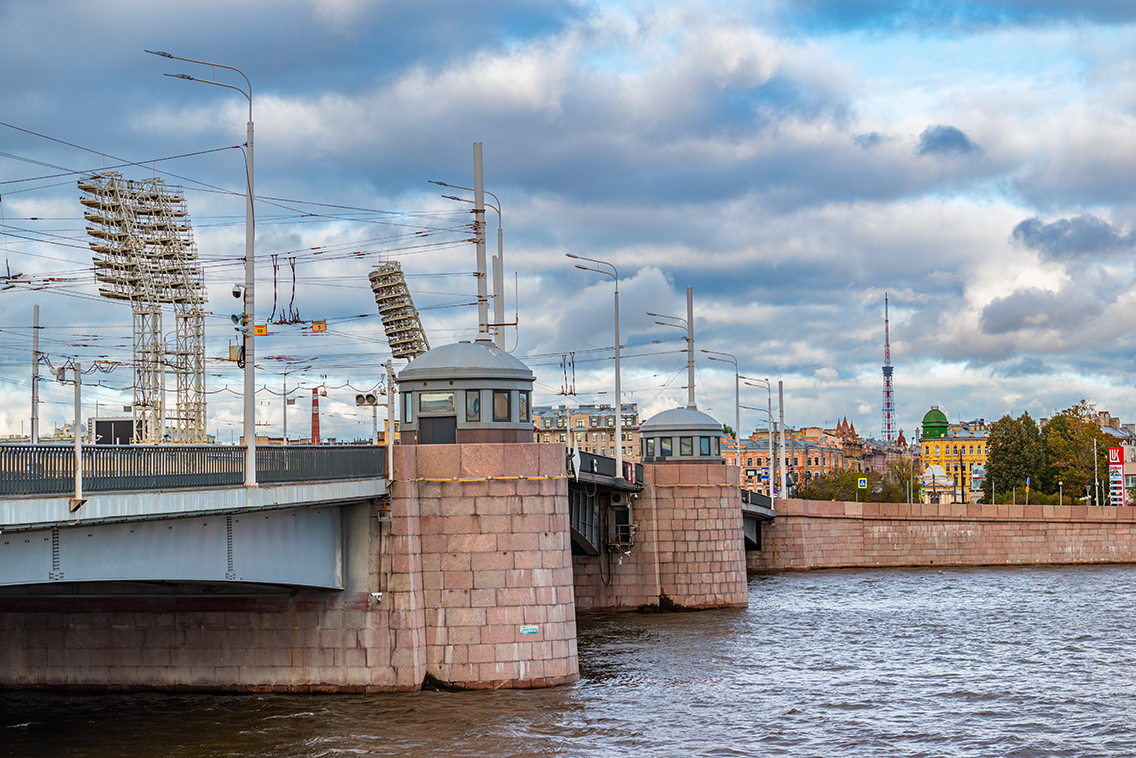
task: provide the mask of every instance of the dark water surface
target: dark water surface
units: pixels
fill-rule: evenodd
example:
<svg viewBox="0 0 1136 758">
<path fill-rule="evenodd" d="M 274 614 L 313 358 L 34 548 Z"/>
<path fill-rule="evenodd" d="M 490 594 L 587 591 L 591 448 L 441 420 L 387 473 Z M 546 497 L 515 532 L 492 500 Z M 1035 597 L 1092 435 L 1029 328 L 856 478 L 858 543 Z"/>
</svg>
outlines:
<svg viewBox="0 0 1136 758">
<path fill-rule="evenodd" d="M 578 685 L 550 690 L 473 693 L 431 692 L 350 696 L 0 694 L 0 755 L 21 756 L 560 756 L 992 756 L 1136 756 L 1136 566 L 828 571 L 763 575 L 750 578 L 750 609 L 687 614 L 587 616 L 579 621 L 582 678 Z"/>
</svg>

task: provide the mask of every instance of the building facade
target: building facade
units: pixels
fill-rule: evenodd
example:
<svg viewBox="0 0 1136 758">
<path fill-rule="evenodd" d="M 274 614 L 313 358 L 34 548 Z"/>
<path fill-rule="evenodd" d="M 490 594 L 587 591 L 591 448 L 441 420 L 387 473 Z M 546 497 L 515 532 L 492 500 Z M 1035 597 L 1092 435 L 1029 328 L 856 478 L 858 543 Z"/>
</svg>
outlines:
<svg viewBox="0 0 1136 758">
<path fill-rule="evenodd" d="M 540 406 L 532 408 L 536 442 L 560 442 L 569 447 L 578 446 L 579 450 L 615 458 L 617 445 L 623 445 L 623 461 L 640 462 L 640 428 L 637 404 L 625 403 L 622 407 L 622 414 L 617 414 L 611 405 L 583 405 L 573 409 L 563 404 L 558 407 Z"/>
<path fill-rule="evenodd" d="M 943 491 L 940 483 L 941 477 L 935 476 L 931 486 L 924 485 L 924 502 L 977 502 L 981 494 L 981 485 L 985 476 L 987 457 L 988 428 L 985 418 L 951 425 L 946 416 L 936 405 L 924 415 L 921 442 L 922 462 L 925 482 L 929 481 L 931 468 L 938 465 L 946 475 L 948 491 Z"/>
</svg>

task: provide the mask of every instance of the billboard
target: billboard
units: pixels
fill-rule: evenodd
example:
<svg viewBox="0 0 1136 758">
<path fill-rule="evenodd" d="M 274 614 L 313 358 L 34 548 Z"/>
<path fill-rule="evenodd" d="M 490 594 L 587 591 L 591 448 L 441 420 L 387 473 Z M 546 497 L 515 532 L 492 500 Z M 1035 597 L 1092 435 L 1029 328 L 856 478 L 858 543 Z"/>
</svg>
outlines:
<svg viewBox="0 0 1136 758">
<path fill-rule="evenodd" d="M 1109 484 L 1110 504 L 1114 506 L 1125 506 L 1124 471 L 1124 447 L 1108 447 L 1109 475 Z"/>
</svg>

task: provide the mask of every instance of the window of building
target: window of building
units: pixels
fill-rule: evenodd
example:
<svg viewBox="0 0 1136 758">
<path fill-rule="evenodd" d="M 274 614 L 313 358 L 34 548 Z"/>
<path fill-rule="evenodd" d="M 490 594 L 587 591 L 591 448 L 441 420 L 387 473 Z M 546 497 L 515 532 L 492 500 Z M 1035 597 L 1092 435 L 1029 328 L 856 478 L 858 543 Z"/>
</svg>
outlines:
<svg viewBox="0 0 1136 758">
<path fill-rule="evenodd" d="M 700 437 L 700 455 L 708 457 L 711 455 L 711 437 Z"/>
<path fill-rule="evenodd" d="M 550 440 L 550 434 L 545 432 L 543 436 L 544 442 L 549 442 Z"/>
<path fill-rule="evenodd" d="M 939 446 L 935 444 L 934 449 L 934 454 L 937 458 L 939 455 Z"/>
<path fill-rule="evenodd" d="M 577 433 L 576 436 L 576 440 L 577 442 L 581 442 L 585 441 L 586 435 L 582 433 Z"/>
<path fill-rule="evenodd" d="M 926 456 L 930 456 L 930 446 L 926 445 L 924 447 L 924 455 Z"/>
<path fill-rule="evenodd" d="M 598 417 L 594 416 L 590 416 L 590 426 L 594 428 L 598 425 Z"/>
<path fill-rule="evenodd" d="M 713 452 L 713 456 L 717 457 L 721 455 L 720 444 L 720 437 L 713 437 L 713 444 L 714 447 Z"/>
<path fill-rule="evenodd" d="M 420 413 L 455 413 L 454 392 L 423 392 L 419 394 L 419 409 Z"/>
<path fill-rule="evenodd" d="M 510 391 L 493 390 L 493 421 L 498 422 L 506 422 L 511 420 Z"/>
<path fill-rule="evenodd" d="M 562 442 L 566 442 L 566 433 L 560 433 L 559 436 L 559 441 Z"/>
<path fill-rule="evenodd" d="M 530 395 L 529 391 L 518 391 L 518 399 L 519 421 L 526 421 L 530 420 Z"/>
<path fill-rule="evenodd" d="M 665 457 L 673 455 L 672 446 L 672 438 L 668 437 L 659 438 L 660 444 L 660 455 Z"/>
<path fill-rule="evenodd" d="M 585 421 L 581 418 L 577 418 L 575 424 L 576 428 L 583 428 L 585 425 Z"/>
<path fill-rule="evenodd" d="M 480 422 L 480 391 L 465 391 L 466 407 L 466 422 Z M 545 423 L 546 429 L 548 425 L 547 419 Z"/>
<path fill-rule="evenodd" d="M 753 464 L 753 458 L 749 457 L 747 457 L 746 461 L 746 465 L 748 466 L 752 466 Z M 759 460 L 759 466 L 760 464 L 760 458 Z"/>
<path fill-rule="evenodd" d="M 614 428 L 615 424 L 615 416 L 611 416 L 606 418 L 606 424 L 609 428 L 610 427 Z"/>
<path fill-rule="evenodd" d="M 655 442 L 654 438 L 642 439 L 643 457 L 648 458 L 654 457 L 655 453 Z"/>
<path fill-rule="evenodd" d="M 412 422 L 413 393 L 408 392 L 403 394 L 402 415 L 401 422 L 404 424 L 408 424 Z"/>
<path fill-rule="evenodd" d="M 693 437 L 680 437 L 680 449 L 679 454 L 683 456 L 693 456 Z"/>
</svg>

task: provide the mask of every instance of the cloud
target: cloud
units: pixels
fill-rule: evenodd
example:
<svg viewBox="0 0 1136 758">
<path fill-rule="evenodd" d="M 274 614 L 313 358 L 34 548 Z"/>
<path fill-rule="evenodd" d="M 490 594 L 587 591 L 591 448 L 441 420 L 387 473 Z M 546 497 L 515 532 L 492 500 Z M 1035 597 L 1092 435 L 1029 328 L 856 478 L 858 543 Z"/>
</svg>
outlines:
<svg viewBox="0 0 1136 758">
<path fill-rule="evenodd" d="M 1136 243 L 1136 234 L 1131 230 L 1126 232 L 1122 229 L 1097 216 L 1090 214 L 1084 214 L 1077 216 L 1046 223 L 1035 217 L 1024 220 L 1015 226 L 1011 236 L 1015 243 L 1040 253 L 1044 259 L 1055 260 L 1113 254 L 1130 250 Z"/>
<path fill-rule="evenodd" d="M 1103 313 L 1104 307 L 1099 301 L 1082 295 L 1075 291 L 1058 292 L 1036 288 L 1015 291 L 1006 296 L 995 299 L 981 311 L 981 328 L 984 333 L 993 335 L 1022 330 L 1056 329 L 1069 330 L 1080 326 L 1090 319 L 1098 317 Z"/>
<path fill-rule="evenodd" d="M 1026 356 L 1012 361 L 994 369 L 995 375 L 1006 377 L 1025 377 L 1046 375 L 1052 372 L 1051 368 L 1037 356 Z"/>
<path fill-rule="evenodd" d="M 933 155 L 955 157 L 982 153 L 981 148 L 969 139 L 965 133 L 953 126 L 939 124 L 927 127 L 920 135 L 918 154 L 922 156 Z"/>
</svg>

